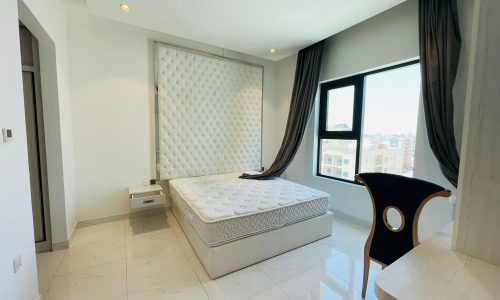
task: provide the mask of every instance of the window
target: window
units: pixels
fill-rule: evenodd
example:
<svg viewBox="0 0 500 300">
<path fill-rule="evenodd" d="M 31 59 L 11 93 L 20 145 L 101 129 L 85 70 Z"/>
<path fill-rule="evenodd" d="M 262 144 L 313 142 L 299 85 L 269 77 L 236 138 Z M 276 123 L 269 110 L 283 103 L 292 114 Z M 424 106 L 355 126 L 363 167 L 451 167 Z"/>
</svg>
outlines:
<svg viewBox="0 0 500 300">
<path fill-rule="evenodd" d="M 418 60 L 400 65 L 321 84 L 319 125 L 318 134 L 319 138 L 317 175 L 353 182 L 355 174 L 363 172 L 380 172 L 396 174 L 412 177 L 413 173 L 416 133 L 419 101 L 420 97 L 420 68 Z"/>
</svg>

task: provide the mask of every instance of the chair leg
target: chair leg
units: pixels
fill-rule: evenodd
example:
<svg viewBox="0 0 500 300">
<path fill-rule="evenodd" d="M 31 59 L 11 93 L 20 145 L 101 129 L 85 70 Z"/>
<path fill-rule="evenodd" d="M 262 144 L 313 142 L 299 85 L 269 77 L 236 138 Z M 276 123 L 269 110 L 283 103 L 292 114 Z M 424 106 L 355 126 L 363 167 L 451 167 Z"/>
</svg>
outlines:
<svg viewBox="0 0 500 300">
<path fill-rule="evenodd" d="M 362 297 L 365 298 L 369 274 L 370 264 L 370 259 L 366 252 L 364 256 L 364 269 L 363 280 L 362 293 Z"/>
</svg>

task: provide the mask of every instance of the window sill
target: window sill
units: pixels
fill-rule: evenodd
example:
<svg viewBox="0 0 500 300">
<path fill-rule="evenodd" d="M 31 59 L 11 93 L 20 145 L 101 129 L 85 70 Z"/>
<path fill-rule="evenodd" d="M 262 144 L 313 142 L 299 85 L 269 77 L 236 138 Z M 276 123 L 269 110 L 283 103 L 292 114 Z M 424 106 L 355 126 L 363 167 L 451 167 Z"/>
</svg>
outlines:
<svg viewBox="0 0 500 300">
<path fill-rule="evenodd" d="M 324 180 L 329 182 L 333 181 L 339 183 L 346 184 L 352 186 L 364 187 L 364 185 L 363 184 L 359 182 L 342 179 L 332 177 L 318 174 L 317 174 L 312 175 L 316 178 Z"/>
</svg>

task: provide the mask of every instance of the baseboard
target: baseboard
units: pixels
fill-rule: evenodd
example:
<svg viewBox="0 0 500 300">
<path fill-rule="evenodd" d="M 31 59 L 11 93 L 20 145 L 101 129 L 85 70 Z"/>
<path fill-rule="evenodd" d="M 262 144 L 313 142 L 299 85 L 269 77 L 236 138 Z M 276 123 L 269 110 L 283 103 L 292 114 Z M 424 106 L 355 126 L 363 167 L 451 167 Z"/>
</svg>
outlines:
<svg viewBox="0 0 500 300">
<path fill-rule="evenodd" d="M 74 236 L 75 231 L 76 233 L 77 224 L 79 223 L 75 222 L 71 231 L 69 235 L 68 234 L 68 239 L 65 241 L 54 243 L 52 243 L 51 248 L 49 251 L 55 251 L 59 250 L 68 249 L 71 242 Z"/>
<path fill-rule="evenodd" d="M 117 221 L 125 219 L 132 217 L 137 217 L 144 216 L 153 215 L 161 213 L 165 213 L 170 207 L 165 206 L 163 207 L 159 207 L 147 209 L 142 210 L 134 211 L 127 213 L 109 216 L 92 219 L 88 219 L 77 222 L 76 228 L 78 228 L 90 226 L 100 224 Z"/>
<path fill-rule="evenodd" d="M 88 219 L 79 221 L 77 224 L 76 228 L 78 228 L 90 226 L 105 223 L 117 221 L 125 219 L 129 217 L 129 213 L 124 213 L 126 214 L 121 214 L 103 217 L 92 219 Z"/>
<path fill-rule="evenodd" d="M 357 218 L 353 216 L 342 212 L 337 210 L 331 209 L 331 210 L 334 214 L 335 217 L 338 217 L 355 224 L 362 226 L 362 227 L 371 228 L 372 224 L 372 223 L 362 219 Z"/>
<path fill-rule="evenodd" d="M 64 249 L 68 249 L 69 247 L 69 240 L 64 241 L 55 243 L 52 244 L 52 251 L 62 250 Z"/>
<path fill-rule="evenodd" d="M 68 238 L 70 245 L 71 243 L 72 239 L 73 241 L 74 235 L 75 233 L 77 228 L 78 222 L 75 222 L 73 225 L 73 226 Z"/>
</svg>

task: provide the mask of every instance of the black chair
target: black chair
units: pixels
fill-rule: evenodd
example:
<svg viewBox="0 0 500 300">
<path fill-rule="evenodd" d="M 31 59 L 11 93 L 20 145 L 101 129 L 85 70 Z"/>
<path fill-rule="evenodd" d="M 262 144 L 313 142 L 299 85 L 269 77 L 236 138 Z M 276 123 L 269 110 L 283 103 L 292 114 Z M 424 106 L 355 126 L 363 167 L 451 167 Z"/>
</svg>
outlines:
<svg viewBox="0 0 500 300">
<path fill-rule="evenodd" d="M 381 264 L 383 268 L 392 263 L 411 250 L 419 244 L 418 235 L 418 222 L 420 214 L 425 204 L 434 197 L 449 197 L 451 192 L 440 186 L 432 183 L 417 179 L 392 174 L 374 173 L 363 173 L 356 176 L 356 180 L 363 183 L 367 188 L 371 196 L 374 214 L 372 227 L 364 248 L 364 272 L 363 279 L 362 296 L 365 297 L 370 264 L 370 259 Z M 390 225 L 387 217 L 387 213 L 390 208 L 396 209 L 399 213 L 401 217 L 401 224 L 397 229 Z"/>
</svg>

